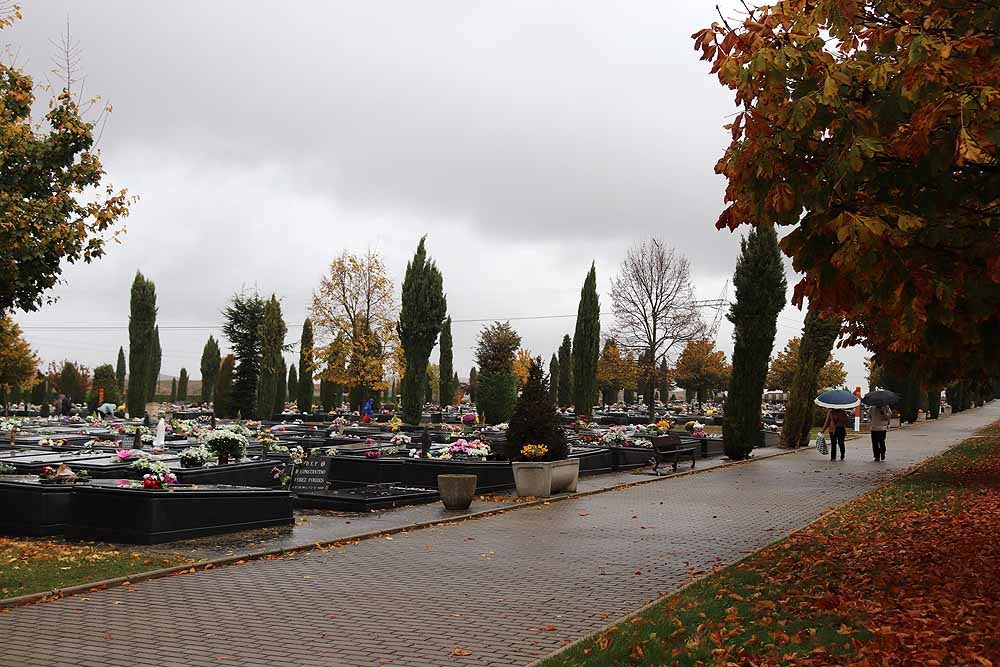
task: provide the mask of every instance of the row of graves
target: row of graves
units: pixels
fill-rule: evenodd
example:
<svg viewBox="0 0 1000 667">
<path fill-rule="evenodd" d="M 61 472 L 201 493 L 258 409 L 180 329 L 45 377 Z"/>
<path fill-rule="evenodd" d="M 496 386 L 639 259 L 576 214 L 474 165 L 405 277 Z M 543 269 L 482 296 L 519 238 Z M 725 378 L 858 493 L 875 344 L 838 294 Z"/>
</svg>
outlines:
<svg viewBox="0 0 1000 667">
<path fill-rule="evenodd" d="M 204 413 L 177 414 L 154 425 L 136 420 L 70 417 L 5 419 L 0 424 L 0 534 L 63 535 L 70 539 L 149 544 L 264 527 L 293 525 L 295 507 L 361 512 L 439 500 L 438 475 L 476 475 L 476 494 L 503 493 L 516 485 L 507 449 L 506 425 L 481 426 L 473 413 L 447 410 L 425 414 L 425 426 L 404 425 L 396 414 L 384 410 L 365 419 L 357 414 L 277 415 L 269 422 L 235 421 L 223 423 Z M 694 453 L 691 460 L 722 455 L 722 439 L 705 433 L 702 424 L 712 416 L 668 412 L 652 425 L 637 410 L 598 412 L 587 422 L 563 414 L 572 459 L 578 459 L 580 476 L 636 469 L 652 464 L 657 442 L 667 439 Z"/>
</svg>

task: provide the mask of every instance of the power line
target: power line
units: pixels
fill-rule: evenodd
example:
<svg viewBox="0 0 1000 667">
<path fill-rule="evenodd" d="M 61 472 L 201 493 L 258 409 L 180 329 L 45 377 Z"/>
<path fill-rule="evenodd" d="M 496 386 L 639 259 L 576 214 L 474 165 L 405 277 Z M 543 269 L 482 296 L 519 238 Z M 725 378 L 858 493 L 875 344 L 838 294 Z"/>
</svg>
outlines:
<svg viewBox="0 0 1000 667">
<path fill-rule="evenodd" d="M 120 330 L 128 330 L 128 324 L 117 324 L 111 325 L 104 324 L 100 325 L 27 325 L 20 327 L 25 331 L 75 331 Z M 577 314 L 561 314 L 555 315 L 500 317 L 466 318 L 452 319 L 452 323 L 477 323 L 499 321 L 519 321 L 575 318 Z M 182 325 L 158 325 L 160 331 L 207 330 L 221 330 L 224 325 L 208 325 L 204 324 Z M 690 306 L 701 308 L 717 309 L 729 304 L 721 300 L 691 301 Z M 287 328 L 301 328 L 303 324 L 286 323 Z M 610 316 L 614 313 L 602 312 L 600 316 Z"/>
</svg>

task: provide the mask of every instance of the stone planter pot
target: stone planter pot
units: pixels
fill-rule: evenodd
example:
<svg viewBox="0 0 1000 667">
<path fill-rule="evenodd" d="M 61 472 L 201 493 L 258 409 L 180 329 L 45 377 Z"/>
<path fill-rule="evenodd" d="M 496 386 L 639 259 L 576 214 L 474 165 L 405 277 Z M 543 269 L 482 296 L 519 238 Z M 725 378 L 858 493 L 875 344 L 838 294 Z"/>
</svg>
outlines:
<svg viewBox="0 0 1000 667">
<path fill-rule="evenodd" d="M 447 510 L 465 510 L 469 508 L 475 495 L 477 480 L 477 475 L 450 474 L 443 474 L 437 476 L 438 488 L 442 502 Z"/>
<path fill-rule="evenodd" d="M 547 497 L 555 493 L 572 492 L 576 491 L 579 474 L 579 459 L 568 459 L 557 461 L 525 462 L 516 462 L 512 463 L 517 492 L 519 496 Z"/>
<path fill-rule="evenodd" d="M 780 442 L 780 435 L 781 435 L 779 431 L 763 431 L 763 447 L 775 447 L 779 446 Z"/>
</svg>

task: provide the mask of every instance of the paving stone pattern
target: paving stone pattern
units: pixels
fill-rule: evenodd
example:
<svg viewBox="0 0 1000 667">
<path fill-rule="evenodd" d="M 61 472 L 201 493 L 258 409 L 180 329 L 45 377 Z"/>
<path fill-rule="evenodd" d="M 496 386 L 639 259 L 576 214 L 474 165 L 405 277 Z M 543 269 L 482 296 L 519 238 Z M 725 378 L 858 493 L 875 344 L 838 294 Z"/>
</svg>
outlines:
<svg viewBox="0 0 1000 667">
<path fill-rule="evenodd" d="M 832 463 L 810 450 L 533 508 L 525 508 L 485 519 L 410 532 L 337 549 L 156 580 L 0 613 L 0 667 L 108 667 L 146 665 L 193 667 L 226 665 L 281 667 L 379 665 L 409 666 L 466 665 L 526 665 L 690 580 L 689 569 L 708 569 L 716 563 L 730 563 L 812 520 L 827 510 L 871 489 L 907 467 L 949 447 L 976 428 L 1000 418 L 1000 404 L 890 434 L 886 463 L 873 463 L 867 438 L 848 443 L 848 461 Z"/>
</svg>

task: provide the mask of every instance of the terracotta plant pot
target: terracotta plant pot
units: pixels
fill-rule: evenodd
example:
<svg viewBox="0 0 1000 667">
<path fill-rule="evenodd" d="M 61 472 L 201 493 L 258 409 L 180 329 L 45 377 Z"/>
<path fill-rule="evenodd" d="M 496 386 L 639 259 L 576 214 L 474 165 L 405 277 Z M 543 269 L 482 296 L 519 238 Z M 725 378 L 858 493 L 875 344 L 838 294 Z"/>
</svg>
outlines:
<svg viewBox="0 0 1000 667">
<path fill-rule="evenodd" d="M 478 479 L 476 475 L 451 474 L 440 474 L 437 478 L 441 499 L 446 509 L 453 510 L 465 510 L 469 508 L 474 497 Z"/>
</svg>

